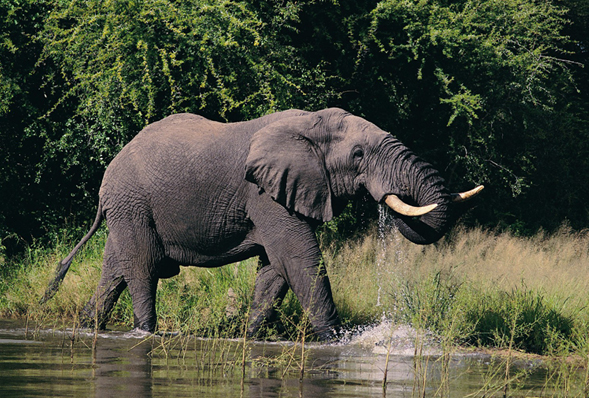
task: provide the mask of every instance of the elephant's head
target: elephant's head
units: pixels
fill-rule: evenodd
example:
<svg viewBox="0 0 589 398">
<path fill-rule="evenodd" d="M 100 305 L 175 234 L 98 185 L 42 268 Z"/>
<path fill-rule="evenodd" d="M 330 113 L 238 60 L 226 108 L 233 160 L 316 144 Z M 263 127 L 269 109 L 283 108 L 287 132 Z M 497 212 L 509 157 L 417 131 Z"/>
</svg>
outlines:
<svg viewBox="0 0 589 398">
<path fill-rule="evenodd" d="M 438 172 L 430 165 L 420 159 L 399 141 L 370 122 L 339 109 L 327 109 L 313 113 L 300 112 L 300 116 L 290 116 L 272 123 L 256 132 L 252 139 L 246 165 L 246 179 L 255 183 L 285 207 L 301 214 L 324 222 L 329 220 L 340 211 L 347 200 L 367 192 L 378 202 L 388 204 L 397 214 L 396 223 L 401 233 L 414 243 L 427 244 L 438 241 L 454 222 L 453 201 L 465 199 L 481 190 L 482 186 L 465 194 L 451 194 Z"/>
</svg>

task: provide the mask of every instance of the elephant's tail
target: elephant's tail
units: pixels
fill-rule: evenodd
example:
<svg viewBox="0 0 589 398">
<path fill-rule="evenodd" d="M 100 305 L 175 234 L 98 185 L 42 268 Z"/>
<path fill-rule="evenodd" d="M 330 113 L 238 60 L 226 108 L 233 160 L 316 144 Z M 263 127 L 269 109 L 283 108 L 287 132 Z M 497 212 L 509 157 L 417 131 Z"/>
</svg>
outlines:
<svg viewBox="0 0 589 398">
<path fill-rule="evenodd" d="M 59 288 L 59 287 L 71 265 L 73 258 L 77 252 L 92 236 L 98 229 L 103 219 L 102 207 L 99 203 L 95 220 L 92 226 L 88 232 L 79 242 L 69 254 L 67 257 L 60 262 L 57 269 L 55 278 L 49 285 L 43 297 L 39 304 L 43 304 L 53 297 Z"/>
</svg>

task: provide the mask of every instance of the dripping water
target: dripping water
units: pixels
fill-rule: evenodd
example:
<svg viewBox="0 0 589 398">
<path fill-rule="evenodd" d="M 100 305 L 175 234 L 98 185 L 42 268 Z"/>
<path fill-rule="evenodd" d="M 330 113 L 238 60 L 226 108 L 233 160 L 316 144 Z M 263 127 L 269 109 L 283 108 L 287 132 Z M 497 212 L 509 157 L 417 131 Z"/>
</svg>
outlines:
<svg viewBox="0 0 589 398">
<path fill-rule="evenodd" d="M 383 285 L 383 281 L 389 280 L 386 276 L 394 272 L 395 265 L 398 265 L 403 260 L 402 251 L 400 247 L 400 238 L 394 223 L 394 217 L 387 206 L 379 204 L 378 209 L 378 240 L 376 266 L 376 271 L 378 288 L 377 293 L 377 306 L 382 306 L 381 299 Z"/>
<path fill-rule="evenodd" d="M 376 298 L 376 306 L 378 307 L 382 305 L 381 301 L 383 276 L 386 272 L 387 243 L 387 239 L 393 228 L 393 218 L 386 207 L 386 206 L 379 204 L 378 207 L 378 242 L 376 258 L 376 282 L 378 285 L 378 290 Z"/>
</svg>

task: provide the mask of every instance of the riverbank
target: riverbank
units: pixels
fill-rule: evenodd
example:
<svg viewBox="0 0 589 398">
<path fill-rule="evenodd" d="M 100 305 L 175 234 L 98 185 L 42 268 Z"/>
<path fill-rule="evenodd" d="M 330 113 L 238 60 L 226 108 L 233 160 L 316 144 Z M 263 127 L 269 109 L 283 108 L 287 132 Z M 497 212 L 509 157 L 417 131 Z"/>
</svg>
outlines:
<svg viewBox="0 0 589 398">
<path fill-rule="evenodd" d="M 418 247 L 408 242 L 395 232 L 376 229 L 356 240 L 322 242 L 325 265 L 329 273 L 335 301 L 343 321 L 349 329 L 376 323 L 385 318 L 396 324 L 404 324 L 433 333 L 447 352 L 458 346 L 501 349 L 555 357 L 576 356 L 586 365 L 589 358 L 589 292 L 589 234 L 573 232 L 565 228 L 551 235 L 541 234 L 528 238 L 478 229 L 467 230 L 458 228 L 436 245 Z M 78 312 L 93 293 L 100 274 L 106 231 L 102 230 L 79 252 L 57 295 L 42 307 L 38 303 L 59 262 L 76 243 L 64 235 L 52 248 L 32 247 L 24 257 L 4 262 L 0 284 L 0 317 L 29 318 L 37 324 L 59 327 L 76 324 Z M 159 282 L 157 307 L 159 331 L 180 331 L 203 336 L 236 338 L 242 336 L 248 314 L 258 260 L 249 260 L 216 269 L 183 267 L 179 276 Z M 310 333 L 297 300 L 289 292 L 280 309 L 280 321 L 265 330 L 264 338 L 299 340 Z M 113 325 L 132 328 L 133 318 L 130 296 L 125 292 L 114 309 L 111 319 Z"/>
</svg>

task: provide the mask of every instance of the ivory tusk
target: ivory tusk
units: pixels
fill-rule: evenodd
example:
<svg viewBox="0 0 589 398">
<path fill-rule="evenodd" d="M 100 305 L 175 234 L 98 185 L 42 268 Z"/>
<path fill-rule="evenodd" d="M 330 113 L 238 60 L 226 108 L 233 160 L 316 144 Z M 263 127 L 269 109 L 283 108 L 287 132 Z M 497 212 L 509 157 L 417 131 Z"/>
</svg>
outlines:
<svg viewBox="0 0 589 398">
<path fill-rule="evenodd" d="M 479 185 L 473 189 L 462 193 L 452 193 L 453 201 L 454 202 L 462 202 L 468 200 L 472 198 L 478 194 L 484 189 L 484 185 Z"/>
<path fill-rule="evenodd" d="M 437 207 L 437 204 L 432 204 L 425 206 L 417 207 L 409 205 L 404 202 L 397 196 L 391 194 L 386 197 L 385 202 L 392 210 L 402 215 L 414 217 L 423 215 L 431 211 Z"/>
</svg>

